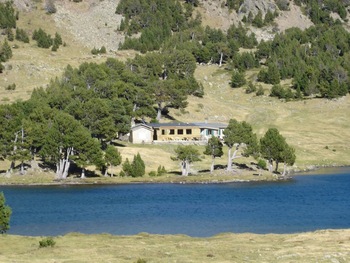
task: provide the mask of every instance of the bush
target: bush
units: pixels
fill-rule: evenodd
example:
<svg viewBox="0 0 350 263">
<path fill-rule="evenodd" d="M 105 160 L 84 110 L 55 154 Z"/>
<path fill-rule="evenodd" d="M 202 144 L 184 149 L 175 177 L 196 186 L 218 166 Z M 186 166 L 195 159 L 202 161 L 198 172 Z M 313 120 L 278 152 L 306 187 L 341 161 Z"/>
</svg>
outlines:
<svg viewBox="0 0 350 263">
<path fill-rule="evenodd" d="M 53 44 L 53 40 L 50 35 L 45 32 L 45 31 L 40 28 L 38 29 L 40 30 L 35 30 L 33 33 L 32 39 L 37 41 L 37 43 L 38 47 L 45 48 L 49 48 Z"/>
<path fill-rule="evenodd" d="M 249 81 L 248 86 L 246 89 L 246 93 L 249 94 L 257 91 L 257 89 L 255 85 L 251 82 L 250 83 Z"/>
<path fill-rule="evenodd" d="M 94 55 L 102 54 L 106 54 L 107 52 L 105 47 L 103 45 L 100 49 L 96 49 L 95 46 L 91 51 L 91 53 Z"/>
<path fill-rule="evenodd" d="M 232 74 L 231 81 L 231 87 L 236 88 L 243 86 L 246 82 L 245 78 L 244 73 L 238 72 L 240 71 L 236 71 Z"/>
<path fill-rule="evenodd" d="M 2 46 L 0 46 L 0 62 L 5 62 L 9 60 L 12 56 L 12 52 L 11 48 L 6 39 L 5 40 Z"/>
<path fill-rule="evenodd" d="M 52 237 L 48 237 L 40 241 L 39 242 L 39 246 L 40 248 L 49 247 L 54 247 L 56 243 L 53 239 Z"/>
<path fill-rule="evenodd" d="M 9 224 L 12 211 L 10 207 L 6 205 L 6 201 L 3 193 L 1 191 L 0 193 L 0 234 L 6 233 L 9 228 L 10 228 Z M 3 100 L 4 102 L 4 99 Z"/>
<path fill-rule="evenodd" d="M 257 162 L 257 167 L 261 169 L 264 169 L 265 170 L 267 166 L 266 163 L 266 161 L 262 159 L 259 159 L 258 164 Z"/>
<path fill-rule="evenodd" d="M 149 176 L 152 177 L 156 177 L 157 175 L 158 174 L 154 171 L 150 171 L 152 172 L 149 172 Z"/>
<path fill-rule="evenodd" d="M 29 38 L 26 32 L 27 31 L 25 31 L 22 29 L 17 28 L 16 31 L 16 37 L 15 35 L 16 40 L 21 41 L 25 43 L 29 43 Z"/>
<path fill-rule="evenodd" d="M 126 159 L 122 166 L 122 171 L 124 176 L 139 177 L 143 177 L 141 176 L 145 175 L 145 166 L 144 162 L 141 157 L 139 153 L 136 155 L 134 155 L 134 158 L 131 164 L 128 159 Z"/>
<path fill-rule="evenodd" d="M 160 176 L 166 173 L 167 173 L 167 172 L 164 166 L 158 166 L 157 171 L 157 176 Z"/>
<path fill-rule="evenodd" d="M 264 90 L 262 86 L 260 85 L 256 93 L 256 96 L 263 96 L 264 94 Z"/>
<path fill-rule="evenodd" d="M 16 84 L 14 83 L 10 85 L 9 85 L 4 89 L 6 90 L 15 90 L 16 88 Z"/>
</svg>

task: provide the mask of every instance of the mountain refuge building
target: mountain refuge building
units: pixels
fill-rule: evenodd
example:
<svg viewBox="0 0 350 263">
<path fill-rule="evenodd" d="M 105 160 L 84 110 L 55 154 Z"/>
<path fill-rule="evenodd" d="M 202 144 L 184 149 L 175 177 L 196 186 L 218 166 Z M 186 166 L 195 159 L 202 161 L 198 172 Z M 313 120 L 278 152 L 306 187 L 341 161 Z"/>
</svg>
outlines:
<svg viewBox="0 0 350 263">
<path fill-rule="evenodd" d="M 174 123 L 152 123 L 144 124 L 142 123 L 134 125 L 131 129 L 129 140 L 133 143 L 161 143 L 192 142 L 207 142 L 210 137 L 214 136 L 223 139 L 223 132 L 227 125 L 228 124 L 216 123 L 178 123 L 172 122 Z"/>
</svg>

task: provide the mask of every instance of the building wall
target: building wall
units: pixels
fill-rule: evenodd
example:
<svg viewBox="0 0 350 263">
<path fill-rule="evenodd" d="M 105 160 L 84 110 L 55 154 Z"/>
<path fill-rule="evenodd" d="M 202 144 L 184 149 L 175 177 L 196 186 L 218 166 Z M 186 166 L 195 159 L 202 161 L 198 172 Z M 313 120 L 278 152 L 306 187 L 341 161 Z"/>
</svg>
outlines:
<svg viewBox="0 0 350 263">
<path fill-rule="evenodd" d="M 156 132 L 155 140 L 161 141 L 165 141 L 190 140 L 201 140 L 201 135 L 199 127 L 185 126 L 166 126 L 168 127 L 163 127 L 157 128 L 155 132 Z"/>
<path fill-rule="evenodd" d="M 131 142 L 134 143 L 152 143 L 153 139 L 153 132 L 150 130 L 143 127 L 139 127 L 132 130 L 131 137 Z"/>
</svg>

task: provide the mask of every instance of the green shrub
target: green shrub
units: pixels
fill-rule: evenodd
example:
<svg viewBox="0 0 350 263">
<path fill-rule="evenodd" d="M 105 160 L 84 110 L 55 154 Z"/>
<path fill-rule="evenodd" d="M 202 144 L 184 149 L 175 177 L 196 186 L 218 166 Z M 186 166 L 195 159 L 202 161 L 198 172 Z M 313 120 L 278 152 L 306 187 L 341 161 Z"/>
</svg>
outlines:
<svg viewBox="0 0 350 263">
<path fill-rule="evenodd" d="M 16 34 L 15 36 L 16 40 L 21 41 L 25 43 L 29 43 L 29 37 L 25 30 L 18 28 L 16 30 Z"/>
<path fill-rule="evenodd" d="M 149 176 L 152 177 L 156 177 L 157 175 L 158 174 L 154 171 L 150 171 L 152 172 L 149 172 Z"/>
<path fill-rule="evenodd" d="M 135 262 L 138 263 L 146 263 L 148 262 L 144 259 L 140 258 Z"/>
<path fill-rule="evenodd" d="M 9 85 L 4 89 L 7 90 L 15 90 L 16 88 L 16 84 L 14 83 Z"/>
<path fill-rule="evenodd" d="M 256 96 L 263 96 L 264 94 L 264 90 L 262 86 L 260 85 L 256 93 Z"/>
<path fill-rule="evenodd" d="M 103 46 L 99 49 L 98 49 L 94 47 L 91 51 L 92 54 L 95 55 L 102 54 L 106 54 L 107 52 L 105 47 Z"/>
<path fill-rule="evenodd" d="M 38 29 L 40 30 L 35 30 L 33 33 L 32 39 L 37 41 L 37 43 L 38 47 L 45 48 L 49 48 L 53 44 L 53 40 L 51 37 L 51 35 L 47 34 L 45 31 L 40 28 Z"/>
<path fill-rule="evenodd" d="M 160 176 L 167 173 L 166 169 L 165 168 L 165 167 L 160 165 L 159 167 L 158 165 L 157 172 L 157 176 Z"/>
<path fill-rule="evenodd" d="M 246 93 L 249 94 L 257 91 L 257 89 L 255 85 L 251 82 L 250 83 L 249 81 L 248 86 L 246 89 Z"/>
<path fill-rule="evenodd" d="M 264 169 L 265 170 L 267 166 L 266 163 L 266 161 L 262 159 L 259 159 L 258 164 L 257 162 L 257 167 L 261 169 Z"/>
<path fill-rule="evenodd" d="M 52 237 L 48 237 L 46 238 L 42 239 L 44 240 L 39 241 L 39 246 L 40 248 L 49 247 L 54 247 L 56 243 L 53 239 Z"/>
</svg>

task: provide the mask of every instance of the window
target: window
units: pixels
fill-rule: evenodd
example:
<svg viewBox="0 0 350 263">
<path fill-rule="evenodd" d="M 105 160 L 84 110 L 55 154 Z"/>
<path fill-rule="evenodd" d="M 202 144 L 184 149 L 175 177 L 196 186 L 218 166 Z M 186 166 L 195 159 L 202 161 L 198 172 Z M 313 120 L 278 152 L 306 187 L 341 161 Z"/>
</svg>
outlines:
<svg viewBox="0 0 350 263">
<path fill-rule="evenodd" d="M 175 133 L 174 129 L 170 129 L 170 130 L 169 134 L 172 135 L 176 134 Z"/>
<path fill-rule="evenodd" d="M 186 129 L 186 133 L 187 135 L 191 135 L 192 133 L 192 129 Z"/>
<path fill-rule="evenodd" d="M 162 129 L 162 135 L 165 135 L 165 131 L 166 130 Z"/>
<path fill-rule="evenodd" d="M 178 129 L 177 134 L 179 135 L 183 135 L 183 129 Z"/>
</svg>

